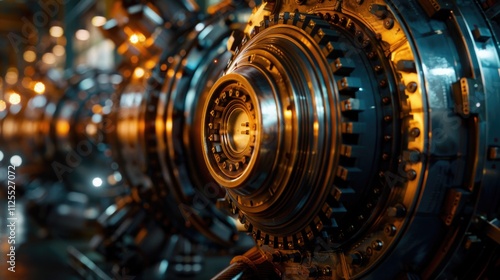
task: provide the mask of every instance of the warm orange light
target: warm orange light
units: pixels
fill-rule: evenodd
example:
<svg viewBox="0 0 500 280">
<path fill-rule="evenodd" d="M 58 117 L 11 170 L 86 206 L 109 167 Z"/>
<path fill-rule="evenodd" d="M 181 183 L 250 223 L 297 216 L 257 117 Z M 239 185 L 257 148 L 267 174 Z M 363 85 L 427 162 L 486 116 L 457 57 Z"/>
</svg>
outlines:
<svg viewBox="0 0 500 280">
<path fill-rule="evenodd" d="M 29 77 L 24 77 L 22 80 L 22 84 L 24 88 L 31 88 L 32 83 L 32 79 Z"/>
<path fill-rule="evenodd" d="M 64 46 L 60 45 L 55 45 L 53 48 L 53 53 L 57 56 L 63 56 L 65 54 L 65 50 Z"/>
<path fill-rule="evenodd" d="M 70 127 L 69 123 L 66 121 L 58 121 L 56 125 L 56 131 L 59 136 L 64 136 L 68 134 L 69 133 Z"/>
<path fill-rule="evenodd" d="M 43 94 L 45 91 L 45 85 L 41 82 L 36 82 L 34 86 L 34 91 L 38 94 Z"/>
<path fill-rule="evenodd" d="M 9 97 L 9 101 L 11 104 L 16 105 L 20 103 L 21 101 L 21 97 L 18 93 L 14 92 L 12 92 Z"/>
<path fill-rule="evenodd" d="M 25 61 L 30 63 L 35 61 L 37 56 L 35 52 L 31 50 L 28 50 L 24 52 L 23 57 Z"/>
<path fill-rule="evenodd" d="M 75 36 L 78 40 L 83 41 L 85 41 L 89 39 L 90 38 L 90 34 L 88 30 L 84 29 L 81 29 L 76 31 Z"/>
<path fill-rule="evenodd" d="M 137 44 L 139 42 L 139 38 L 137 34 L 132 34 L 134 35 L 131 35 L 129 39 L 132 44 Z"/>
<path fill-rule="evenodd" d="M 0 100 L 0 112 L 5 110 L 6 108 L 6 102 L 4 100 Z"/>
<path fill-rule="evenodd" d="M 100 114 L 102 111 L 102 106 L 98 104 L 96 104 L 92 106 L 92 112 L 95 114 Z"/>
<path fill-rule="evenodd" d="M 17 68 L 12 67 L 8 69 L 7 72 L 5 76 L 5 81 L 9 84 L 13 85 L 13 84 L 17 83 L 18 79 L 18 73 Z"/>
<path fill-rule="evenodd" d="M 134 71 L 134 75 L 135 77 L 140 79 L 141 78 L 144 76 L 145 72 L 143 68 L 139 67 L 137 67 Z"/>
<path fill-rule="evenodd" d="M 99 27 L 103 26 L 107 21 L 107 19 L 105 17 L 101 16 L 94 16 L 91 21 L 94 26 Z"/>
<path fill-rule="evenodd" d="M 56 58 L 54 54 L 52 53 L 47 53 L 42 56 L 42 60 L 45 64 L 49 64 L 48 65 L 56 63 Z"/>
<path fill-rule="evenodd" d="M 146 41 L 146 37 L 143 34 L 139 33 L 135 34 L 135 33 L 130 36 L 129 41 L 133 44 L 137 44 L 137 43 Z"/>
<path fill-rule="evenodd" d="M 56 38 L 61 37 L 64 33 L 64 31 L 62 27 L 58 26 L 52 26 L 49 31 L 50 35 Z"/>
<path fill-rule="evenodd" d="M 156 65 L 156 64 L 155 60 L 149 60 L 145 63 L 145 67 L 148 69 L 153 69 Z"/>
<path fill-rule="evenodd" d="M 23 80 L 27 78 L 29 78 L 31 82 L 31 77 L 30 79 L 29 77 L 34 75 L 35 73 L 35 68 L 32 66 L 27 66 L 24 70 L 24 76 Z"/>
</svg>

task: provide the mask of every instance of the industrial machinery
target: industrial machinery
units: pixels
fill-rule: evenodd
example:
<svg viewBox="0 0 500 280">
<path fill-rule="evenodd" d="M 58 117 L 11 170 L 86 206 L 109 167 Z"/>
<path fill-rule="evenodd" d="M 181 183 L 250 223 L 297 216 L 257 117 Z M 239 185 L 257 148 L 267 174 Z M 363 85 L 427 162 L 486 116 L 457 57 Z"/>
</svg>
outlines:
<svg viewBox="0 0 500 280">
<path fill-rule="evenodd" d="M 203 109 L 202 143 L 204 159 L 212 177 L 226 190 L 228 202 L 259 247 L 236 259 L 215 279 L 249 279 L 253 277 L 295 279 L 454 279 L 493 278 L 498 271 L 498 221 L 500 176 L 498 171 L 500 128 L 496 122 L 499 118 L 500 90 L 498 34 L 479 5 L 473 1 L 290 1 L 268 0 L 253 13 L 244 34 L 234 34 L 230 49 L 234 54 L 224 74 L 212 88 Z"/>
<path fill-rule="evenodd" d="M 496 279 L 500 273 L 499 243 L 500 161 L 500 51 L 500 5 L 492 1 L 414 0 L 305 0 L 223 1 L 202 13 L 192 0 L 160 1 L 122 0 L 119 13 L 100 28 L 104 35 L 113 41 L 122 59 L 115 72 L 79 68 L 61 82 L 43 79 L 44 91 L 51 91 L 51 96 L 36 94 L 0 111 L 2 155 L 10 159 L 12 151 L 22 156 L 25 173 L 30 175 L 25 190 L 34 216 L 60 229 L 59 233 L 89 231 L 92 254 L 72 245 L 66 250 L 72 265 L 82 278 L 109 279 L 133 275 L 143 279 L 186 278 L 219 279 Z M 222 272 L 209 274 L 205 269 L 208 258 L 217 254 L 236 255 Z M 96 251 L 103 258 L 91 258 Z"/>
</svg>

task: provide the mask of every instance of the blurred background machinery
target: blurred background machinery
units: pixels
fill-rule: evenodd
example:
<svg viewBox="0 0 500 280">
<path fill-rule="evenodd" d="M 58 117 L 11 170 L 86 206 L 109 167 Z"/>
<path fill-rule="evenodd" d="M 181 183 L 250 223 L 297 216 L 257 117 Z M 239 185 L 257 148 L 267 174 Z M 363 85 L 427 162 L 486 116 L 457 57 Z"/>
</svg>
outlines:
<svg viewBox="0 0 500 280">
<path fill-rule="evenodd" d="M 40 279 L 47 277 L 69 279 L 380 279 L 494 279 L 500 274 L 499 261 L 500 143 L 499 113 L 500 99 L 499 21 L 500 5 L 494 1 L 384 1 L 380 0 L 214 1 L 169 0 L 77 1 L 0 1 L 0 127 L 1 234 L 2 261 L 9 251 L 7 221 L 9 201 L 16 201 L 16 273 L 8 272 L 9 262 L 0 265 L 2 279 Z M 9 166 L 16 167 L 15 178 L 10 179 Z"/>
</svg>

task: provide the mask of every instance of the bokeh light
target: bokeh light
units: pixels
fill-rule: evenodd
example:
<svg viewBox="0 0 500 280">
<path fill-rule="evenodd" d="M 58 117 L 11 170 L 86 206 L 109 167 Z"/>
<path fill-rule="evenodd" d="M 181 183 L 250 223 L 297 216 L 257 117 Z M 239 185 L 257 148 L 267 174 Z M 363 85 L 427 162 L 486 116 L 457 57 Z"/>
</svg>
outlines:
<svg viewBox="0 0 500 280">
<path fill-rule="evenodd" d="M 53 37 L 57 38 L 62 37 L 62 36 L 64 33 L 64 31 L 62 27 L 58 26 L 52 26 L 49 31 L 50 35 Z"/>
<path fill-rule="evenodd" d="M 41 82 L 36 82 L 34 86 L 34 91 L 38 94 L 43 94 L 45 91 L 45 85 Z"/>
</svg>

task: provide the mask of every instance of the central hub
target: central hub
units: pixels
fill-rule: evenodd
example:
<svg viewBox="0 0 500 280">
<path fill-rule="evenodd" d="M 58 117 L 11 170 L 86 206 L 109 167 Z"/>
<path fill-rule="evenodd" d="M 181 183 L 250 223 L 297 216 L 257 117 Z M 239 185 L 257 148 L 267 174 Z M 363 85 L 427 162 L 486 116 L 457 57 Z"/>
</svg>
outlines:
<svg viewBox="0 0 500 280">
<path fill-rule="evenodd" d="M 243 153 L 248 146 L 250 142 L 250 118 L 248 112 L 245 110 L 238 107 L 229 112 L 229 116 L 227 120 L 224 125 L 226 131 L 223 135 L 224 141 L 226 146 L 229 151 L 235 154 L 239 154 Z"/>
<path fill-rule="evenodd" d="M 256 81 L 267 81 L 259 72 L 251 70 L 243 73 L 234 73 L 221 78 L 213 87 L 205 104 L 203 115 L 203 128 L 202 139 L 204 150 L 204 158 L 211 176 L 223 187 L 232 189 L 235 193 L 248 194 L 260 189 L 264 189 L 262 182 L 267 178 L 268 172 L 276 160 L 276 145 L 278 121 L 278 109 L 273 97 L 271 88 L 269 84 Z"/>
<path fill-rule="evenodd" d="M 216 181 L 221 185 L 225 187 L 235 187 L 240 185 L 245 182 L 252 170 L 252 166 L 258 153 L 259 141 L 259 114 L 257 111 L 257 101 L 247 89 L 242 84 L 243 77 L 235 76 L 221 83 L 215 87 L 205 105 L 203 138 L 205 150 L 204 156 L 205 160 L 208 164 L 209 170 Z"/>
</svg>

